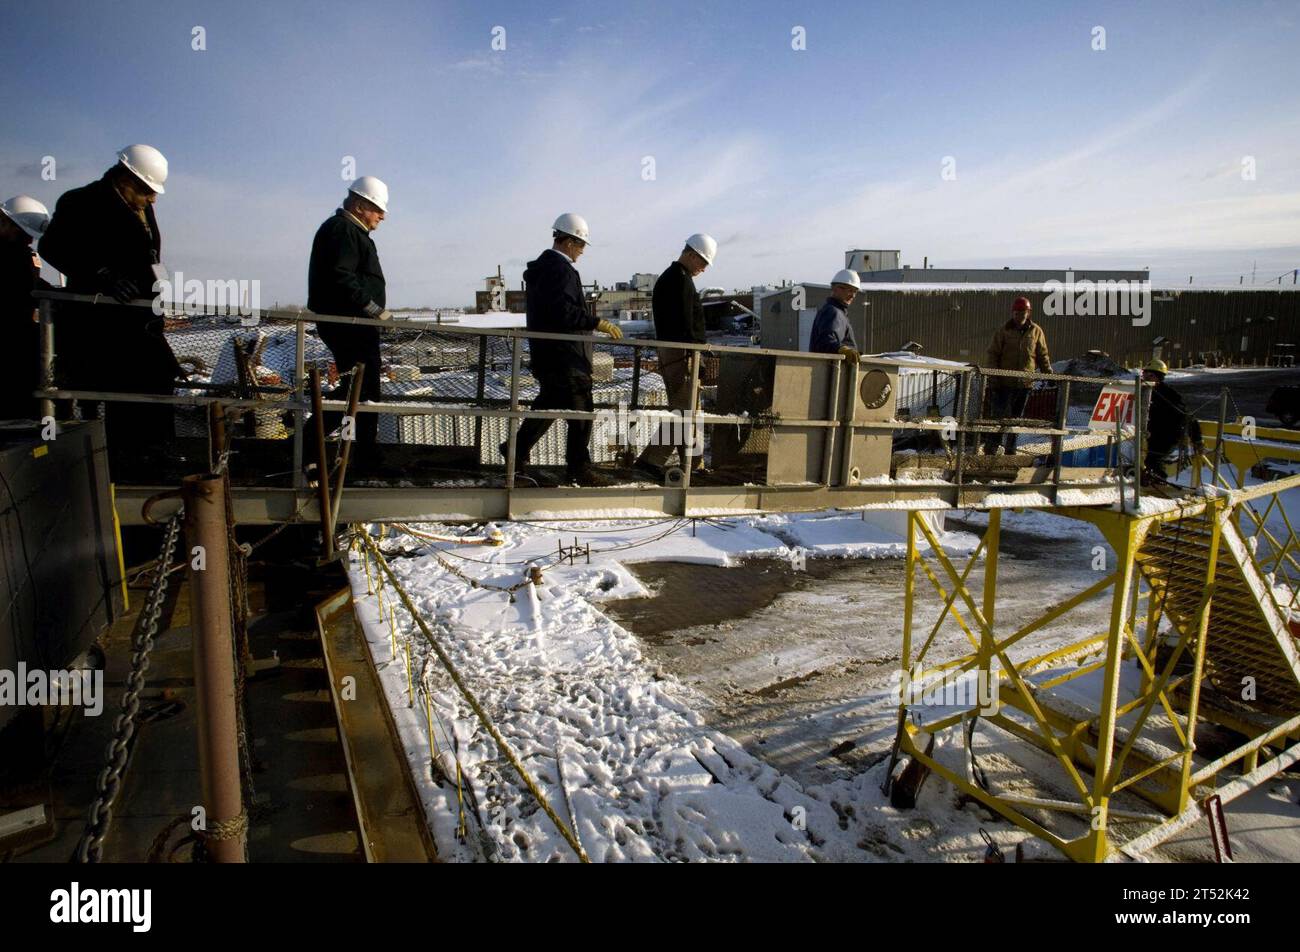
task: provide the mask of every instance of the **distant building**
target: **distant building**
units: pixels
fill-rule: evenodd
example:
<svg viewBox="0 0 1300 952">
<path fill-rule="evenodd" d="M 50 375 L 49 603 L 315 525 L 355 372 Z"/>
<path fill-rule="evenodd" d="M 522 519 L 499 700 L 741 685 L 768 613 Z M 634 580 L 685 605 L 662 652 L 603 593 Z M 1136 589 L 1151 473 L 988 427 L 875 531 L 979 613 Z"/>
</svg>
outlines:
<svg viewBox="0 0 1300 952">
<path fill-rule="evenodd" d="M 1025 282 L 930 282 L 911 280 L 901 285 L 868 281 L 847 312 L 859 348 L 865 353 L 891 353 L 907 349 L 925 356 L 969 363 L 983 363 L 992 333 L 1009 319 L 1013 300 L 1023 295 L 1032 303 L 1034 319 L 1045 328 L 1053 358 L 1060 361 L 1099 349 L 1123 365 L 1134 368 L 1157 356 L 1176 367 L 1197 363 L 1212 365 L 1279 365 L 1300 345 L 1300 291 L 1285 288 L 1151 289 L 1148 313 L 1140 320 L 1124 315 L 1081 317 L 1047 310 L 1049 293 L 1040 280 Z M 813 317 L 831 290 L 824 284 L 802 283 L 766 291 L 759 300 L 760 344 L 764 348 L 806 350 Z M 1090 281 L 1102 275 L 1147 275 L 1143 272 L 1087 272 Z M 916 269 L 917 276 L 933 273 Z"/>
<path fill-rule="evenodd" d="M 1149 281 L 1149 270 L 1094 269 L 1090 270 L 987 268 L 933 268 L 915 269 L 905 265 L 901 268 L 865 271 L 858 269 L 860 279 L 865 283 L 871 283 L 982 284 L 1042 284 L 1048 281 L 1066 282 L 1070 275 L 1073 281 Z"/>
<path fill-rule="evenodd" d="M 650 292 L 625 287 L 621 288 L 589 289 L 587 293 L 589 307 L 597 318 L 613 320 L 642 319 L 643 312 L 648 314 L 651 304 Z M 626 312 L 631 312 L 637 316 L 628 317 Z"/>
<path fill-rule="evenodd" d="M 1042 283 L 1053 280 L 1065 283 L 1070 273 L 1074 281 L 1089 280 L 1149 281 L 1149 271 L 1104 269 L 1083 270 L 1063 269 L 982 268 L 933 268 L 926 265 L 919 269 L 900 264 L 901 252 L 896 249 L 871 250 L 867 249 L 852 249 L 845 251 L 845 268 L 856 271 L 863 282 L 880 283 L 899 283 L 922 282 L 932 284 L 1021 284 Z"/>
<path fill-rule="evenodd" d="M 525 293 L 523 289 L 515 290 L 504 289 L 495 301 L 492 289 L 476 291 L 474 312 L 482 314 L 497 311 L 520 313 L 525 312 Z M 502 306 L 495 306 L 499 300 Z"/>
<path fill-rule="evenodd" d="M 861 274 L 881 270 L 894 270 L 900 267 L 900 251 L 896 249 L 884 250 L 851 249 L 845 252 L 845 268 L 857 271 Z"/>
</svg>

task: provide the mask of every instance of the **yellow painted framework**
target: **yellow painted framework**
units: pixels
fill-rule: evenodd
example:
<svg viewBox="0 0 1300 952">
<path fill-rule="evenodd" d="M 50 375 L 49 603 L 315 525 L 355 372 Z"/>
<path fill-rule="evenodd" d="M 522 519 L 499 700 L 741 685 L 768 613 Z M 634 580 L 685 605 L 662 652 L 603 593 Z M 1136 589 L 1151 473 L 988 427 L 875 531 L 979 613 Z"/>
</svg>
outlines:
<svg viewBox="0 0 1300 952">
<path fill-rule="evenodd" d="M 977 716 L 1054 757 L 1076 799 L 1062 800 L 1000 794 L 980 786 L 969 767 L 963 776 L 924 751 L 930 734 L 966 726 L 975 709 L 939 715 L 904 692 L 900 696 L 898 749 L 997 813 L 1077 861 L 1098 862 L 1111 858 L 1122 844 L 1111 822 L 1146 824 L 1148 840 L 1177 821 L 1183 825 L 1221 776 L 1243 781 L 1261 771 L 1261 758 L 1282 750 L 1290 737 L 1300 741 L 1300 711 L 1290 712 L 1266 727 L 1202 704 L 1202 682 L 1223 530 L 1227 520 L 1243 519 L 1252 499 L 1271 496 L 1300 485 L 1300 476 L 1265 486 L 1182 502 L 1179 508 L 1146 516 L 1093 508 L 1059 508 L 1053 513 L 1096 525 L 1117 556 L 1114 568 L 1090 586 L 1010 631 L 997 624 L 998 574 L 1002 510 L 989 510 L 987 530 L 964 566 L 955 565 L 922 515 L 913 511 L 908 518 L 901 666 L 905 684 L 943 685 L 973 672 L 997 685 L 995 710 Z M 1148 534 L 1162 522 L 1202 516 L 1211 532 L 1203 569 L 1204 595 L 1193 623 L 1172 626 L 1177 642 L 1161 653 L 1159 588 L 1144 587 L 1137 555 Z M 1008 652 L 1084 602 L 1108 594 L 1110 606 L 1108 629 L 1052 650 L 1013 661 Z M 1198 721 L 1217 723 L 1246 735 L 1246 743 L 1198 769 L 1195 757 Z M 1089 711 L 1049 701 L 1043 691 L 1100 671 L 1100 693 Z M 924 578 L 943 606 L 928 632 L 915 627 Z M 1071 838 L 1049 827 L 1052 811 L 1088 818 L 1088 832 Z M 948 619 L 948 635 L 967 642 L 958 656 L 935 662 L 928 660 Z M 1140 692 L 1121 704 L 1120 673 L 1125 660 L 1140 665 Z M 1124 790 L 1139 796 L 1142 809 L 1112 809 L 1112 801 Z M 975 566 L 983 561 L 983 571 L 972 581 Z M 1177 668 L 1187 658 L 1191 670 Z"/>
</svg>

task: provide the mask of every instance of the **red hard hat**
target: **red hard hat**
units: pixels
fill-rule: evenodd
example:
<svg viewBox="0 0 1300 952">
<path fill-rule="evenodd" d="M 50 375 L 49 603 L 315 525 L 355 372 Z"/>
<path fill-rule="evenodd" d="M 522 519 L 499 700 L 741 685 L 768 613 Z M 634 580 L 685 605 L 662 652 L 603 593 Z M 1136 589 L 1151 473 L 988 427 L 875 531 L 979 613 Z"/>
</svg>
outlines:
<svg viewBox="0 0 1300 952">
<path fill-rule="evenodd" d="M 1032 311 L 1032 306 L 1029 300 L 1025 296 L 1020 296 L 1014 301 L 1012 307 L 1012 312 L 1025 311 Z"/>
</svg>

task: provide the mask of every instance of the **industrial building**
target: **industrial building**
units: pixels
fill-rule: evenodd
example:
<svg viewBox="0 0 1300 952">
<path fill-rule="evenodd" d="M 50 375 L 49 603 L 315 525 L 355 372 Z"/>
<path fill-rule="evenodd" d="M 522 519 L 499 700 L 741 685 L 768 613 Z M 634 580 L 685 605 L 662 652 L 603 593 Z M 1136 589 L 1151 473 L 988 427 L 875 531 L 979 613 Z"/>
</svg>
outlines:
<svg viewBox="0 0 1300 952">
<path fill-rule="evenodd" d="M 867 283 L 849 308 L 848 316 L 860 347 L 868 354 L 909 350 L 925 356 L 969 363 L 981 362 L 993 332 L 1009 318 L 1012 302 L 1021 295 L 1031 300 L 1034 320 L 1044 327 L 1054 359 L 1063 359 L 1098 350 L 1131 367 L 1158 356 L 1176 367 L 1194 364 L 1274 366 L 1286 363 L 1300 338 L 1300 292 L 1283 289 L 1153 289 L 1150 293 L 1150 314 L 1144 317 L 1050 314 L 1045 306 L 1051 292 L 1041 283 L 982 284 L 971 287 L 939 283 Z M 806 350 L 814 313 L 829 294 L 829 285 L 804 282 L 764 293 L 757 308 L 761 321 L 760 342 L 765 348 Z"/>
<path fill-rule="evenodd" d="M 985 284 L 990 283 L 1044 283 L 1050 281 L 1128 281 L 1132 282 L 1149 281 L 1149 270 L 1094 269 L 1087 271 L 1075 271 L 1071 269 L 981 268 L 940 268 L 930 267 L 919 269 L 904 267 L 884 270 L 857 270 L 863 283 Z"/>
</svg>

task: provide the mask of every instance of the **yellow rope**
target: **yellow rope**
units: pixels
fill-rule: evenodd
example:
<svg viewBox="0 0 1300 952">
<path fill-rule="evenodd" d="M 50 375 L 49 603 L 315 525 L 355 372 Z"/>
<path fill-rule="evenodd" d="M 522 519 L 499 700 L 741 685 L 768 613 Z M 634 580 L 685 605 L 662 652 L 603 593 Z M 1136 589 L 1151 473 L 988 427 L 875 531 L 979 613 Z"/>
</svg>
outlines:
<svg viewBox="0 0 1300 952">
<path fill-rule="evenodd" d="M 503 752 L 541 808 L 582 862 L 589 863 L 590 859 L 575 834 L 557 815 L 515 753 L 497 729 L 477 699 L 464 682 L 455 666 L 442 648 L 434 634 L 416 608 L 389 564 L 367 533 L 360 536 L 368 550 L 373 553 L 378 567 L 387 574 L 399 598 L 450 675 L 456 686 L 499 748 Z"/>
</svg>

